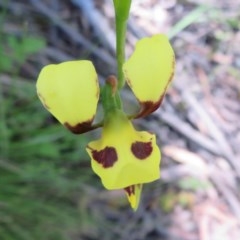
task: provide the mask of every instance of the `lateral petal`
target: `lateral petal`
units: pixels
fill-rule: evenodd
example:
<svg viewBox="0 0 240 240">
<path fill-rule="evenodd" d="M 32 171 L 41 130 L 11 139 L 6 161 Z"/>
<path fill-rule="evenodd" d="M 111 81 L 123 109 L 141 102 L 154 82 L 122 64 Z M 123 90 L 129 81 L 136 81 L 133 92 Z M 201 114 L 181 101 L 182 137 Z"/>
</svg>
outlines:
<svg viewBox="0 0 240 240">
<path fill-rule="evenodd" d="M 37 82 L 37 92 L 41 101 L 47 110 L 61 123 L 74 133 L 82 133 L 87 131 L 91 128 L 91 124 L 95 116 L 99 95 L 99 87 L 97 75 L 93 64 L 89 61 L 84 60 L 80 61 L 70 61 L 57 64 L 46 65 L 40 72 Z"/>
<path fill-rule="evenodd" d="M 129 59 L 124 63 L 123 67 L 123 71 L 127 82 L 130 87 L 141 105 L 141 110 L 137 117 L 143 117 L 151 113 L 157 109 L 160 105 L 163 99 L 166 90 L 173 77 L 174 73 L 175 61 L 174 52 L 166 36 L 162 34 L 152 36 L 151 38 L 143 38 L 137 42 L 135 50 Z"/>
</svg>

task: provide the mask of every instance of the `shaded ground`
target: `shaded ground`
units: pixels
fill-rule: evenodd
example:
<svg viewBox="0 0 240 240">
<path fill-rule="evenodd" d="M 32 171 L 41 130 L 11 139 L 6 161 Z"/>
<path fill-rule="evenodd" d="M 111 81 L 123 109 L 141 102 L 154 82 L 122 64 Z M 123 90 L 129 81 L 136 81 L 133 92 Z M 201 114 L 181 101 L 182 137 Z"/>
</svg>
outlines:
<svg viewBox="0 0 240 240">
<path fill-rule="evenodd" d="M 240 70 L 240 7 L 235 1 L 180 1 L 134 0 L 129 23 L 127 54 L 130 55 L 138 38 L 162 32 L 169 33 L 176 55 L 176 71 L 174 81 L 168 92 L 161 109 L 148 118 L 136 121 L 136 125 L 157 133 L 163 156 L 162 163 L 162 179 L 145 187 L 141 207 L 135 214 L 127 207 L 122 192 L 106 192 L 101 187 L 97 188 L 84 187 L 84 196 L 78 198 L 78 210 L 84 216 L 90 216 L 94 221 L 89 223 L 85 222 L 73 233 L 68 233 L 67 239 L 124 239 L 139 240 L 144 239 L 195 240 L 224 240 L 240 238 L 240 198 L 239 189 L 240 167 Z M 77 58 L 92 59 L 102 79 L 116 71 L 114 56 L 114 15 L 111 1 L 50 1 L 25 0 L 27 1 L 10 1 L 6 9 L 10 13 L 3 25 L 3 32 L 21 36 L 25 29 L 36 36 L 45 38 L 48 45 L 38 53 L 28 58 L 27 62 L 21 65 L 18 77 L 26 79 L 35 79 L 42 66 L 51 62 L 57 62 Z M 11 74 L 7 71 L 0 75 L 1 86 L 8 85 Z M 131 100 L 129 96 L 126 107 Z M 130 95 L 126 89 L 126 96 Z"/>
</svg>

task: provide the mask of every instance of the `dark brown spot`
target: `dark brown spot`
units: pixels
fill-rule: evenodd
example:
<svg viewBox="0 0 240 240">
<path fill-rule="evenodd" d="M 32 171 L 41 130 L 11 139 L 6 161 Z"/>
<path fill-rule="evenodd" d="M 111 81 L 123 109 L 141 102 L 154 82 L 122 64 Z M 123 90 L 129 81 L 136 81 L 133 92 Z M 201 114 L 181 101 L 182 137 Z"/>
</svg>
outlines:
<svg viewBox="0 0 240 240">
<path fill-rule="evenodd" d="M 133 143 L 131 147 L 131 150 L 135 157 L 141 160 L 143 160 L 147 158 L 151 154 L 152 150 L 152 143 L 150 142 L 142 142 L 136 141 L 138 142 Z"/>
<path fill-rule="evenodd" d="M 157 110 L 160 106 L 164 98 L 164 94 L 163 94 L 160 99 L 156 102 L 148 101 L 144 102 L 140 102 L 141 104 L 141 109 L 140 111 L 135 118 L 139 118 L 144 117 L 148 115 Z"/>
<path fill-rule="evenodd" d="M 72 126 L 67 122 L 64 123 L 64 126 L 68 128 L 71 132 L 75 134 L 79 134 L 87 132 L 91 130 L 96 129 L 91 125 L 92 121 L 93 120 L 91 120 L 87 121 L 80 123 L 76 124 L 78 125 Z"/>
<path fill-rule="evenodd" d="M 104 149 L 99 151 L 95 150 L 92 150 L 92 156 L 94 160 L 95 160 L 105 168 L 107 168 L 112 167 L 117 160 L 118 159 L 117 154 L 117 153 L 114 147 L 105 147 Z"/>
<path fill-rule="evenodd" d="M 136 186 L 133 185 L 129 186 L 125 188 L 124 189 L 128 196 L 132 196 L 130 195 L 135 194 L 135 187 Z"/>
</svg>

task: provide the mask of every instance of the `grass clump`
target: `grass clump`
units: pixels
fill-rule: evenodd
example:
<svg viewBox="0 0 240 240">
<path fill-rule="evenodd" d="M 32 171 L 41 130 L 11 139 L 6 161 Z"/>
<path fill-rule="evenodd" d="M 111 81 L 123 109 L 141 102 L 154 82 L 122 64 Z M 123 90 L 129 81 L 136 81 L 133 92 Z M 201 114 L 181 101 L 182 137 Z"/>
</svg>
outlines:
<svg viewBox="0 0 240 240">
<path fill-rule="evenodd" d="M 55 240 L 67 239 L 80 229 L 82 220 L 77 208 L 78 203 L 83 193 L 82 185 L 91 179 L 91 174 L 88 170 L 90 164 L 86 155 L 84 147 L 88 141 L 87 136 L 74 136 L 53 120 L 43 108 L 36 95 L 35 86 L 35 81 L 30 79 L 21 79 L 20 74 L 21 68 L 32 54 L 37 53 L 45 47 L 45 43 L 42 39 L 31 36 L 16 36 L 2 32 L 0 42 L 0 58 L 5 60 L 0 63 L 0 181 L 0 239 L 9 240 L 21 240 L 44 239 Z"/>
</svg>

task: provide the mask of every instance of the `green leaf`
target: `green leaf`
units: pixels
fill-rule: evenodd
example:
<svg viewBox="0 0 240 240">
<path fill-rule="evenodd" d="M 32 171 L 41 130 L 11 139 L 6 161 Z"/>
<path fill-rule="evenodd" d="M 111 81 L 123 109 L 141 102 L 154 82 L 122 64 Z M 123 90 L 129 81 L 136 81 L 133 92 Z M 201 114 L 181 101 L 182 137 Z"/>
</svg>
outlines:
<svg viewBox="0 0 240 240">
<path fill-rule="evenodd" d="M 45 40 L 41 38 L 31 37 L 23 38 L 23 39 L 21 43 L 22 52 L 26 55 L 27 55 L 39 52 L 40 50 L 44 48 L 46 44 Z"/>
</svg>

